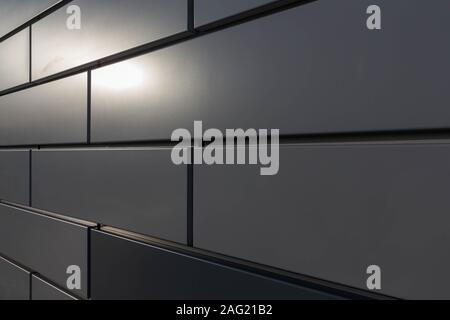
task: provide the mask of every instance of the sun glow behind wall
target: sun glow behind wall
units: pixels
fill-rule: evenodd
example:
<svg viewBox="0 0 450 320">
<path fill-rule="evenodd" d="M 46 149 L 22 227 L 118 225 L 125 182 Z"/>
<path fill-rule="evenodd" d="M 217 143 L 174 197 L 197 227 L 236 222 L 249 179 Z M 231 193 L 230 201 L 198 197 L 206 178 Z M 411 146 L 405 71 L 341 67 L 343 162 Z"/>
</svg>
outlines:
<svg viewBox="0 0 450 320">
<path fill-rule="evenodd" d="M 144 82 L 144 76 L 146 81 L 147 82 L 153 82 L 151 78 L 153 74 L 147 73 L 144 75 L 143 71 L 136 65 L 131 62 L 126 61 L 112 66 L 99 69 L 95 74 L 93 81 L 95 85 L 103 86 L 110 89 L 119 90 L 123 90 L 138 87 Z"/>
</svg>

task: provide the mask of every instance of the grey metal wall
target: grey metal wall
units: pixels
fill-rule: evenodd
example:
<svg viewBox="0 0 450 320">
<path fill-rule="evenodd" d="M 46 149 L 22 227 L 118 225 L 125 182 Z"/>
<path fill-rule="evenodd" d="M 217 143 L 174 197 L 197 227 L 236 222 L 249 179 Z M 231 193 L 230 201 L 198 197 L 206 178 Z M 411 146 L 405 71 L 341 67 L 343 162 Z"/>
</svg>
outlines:
<svg viewBox="0 0 450 320">
<path fill-rule="evenodd" d="M 447 282 L 450 257 L 447 252 L 450 175 L 448 133 L 450 92 L 446 87 L 450 70 L 448 32 L 450 2 L 413 0 L 296 0 L 131 0 L 16 1 L 0 0 L 0 260 L 0 299 L 151 299 L 155 298 L 324 299 L 394 297 L 412 299 L 450 298 Z M 192 128 L 194 120 L 202 120 L 206 128 L 243 128 L 280 129 L 280 174 L 262 177 L 256 166 L 175 166 L 171 160 L 171 133 L 178 128 Z M 382 30 L 367 30 L 367 7 L 374 3 L 382 8 Z M 382 271 L 382 290 L 368 291 L 366 267 L 379 264 Z M 81 289 L 68 289 L 66 268 L 71 265 L 81 267 Z M 67 28 L 68 8 L 75 5 L 81 9 L 81 30 Z"/>
</svg>

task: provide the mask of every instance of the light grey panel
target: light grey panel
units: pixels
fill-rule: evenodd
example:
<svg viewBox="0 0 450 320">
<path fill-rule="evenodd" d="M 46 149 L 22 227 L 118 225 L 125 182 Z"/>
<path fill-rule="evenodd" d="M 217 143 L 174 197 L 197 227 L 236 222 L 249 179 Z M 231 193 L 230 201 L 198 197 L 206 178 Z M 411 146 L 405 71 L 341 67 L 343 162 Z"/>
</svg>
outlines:
<svg viewBox="0 0 450 320">
<path fill-rule="evenodd" d="M 72 291 L 82 297 L 87 295 L 87 270 L 88 231 L 87 227 L 44 216 L 20 209 L 13 208 L 5 205 L 0 205 L 0 253 L 24 265 L 54 282 L 60 286 L 66 288 L 66 283 L 69 276 L 66 272 L 69 266 L 78 266 L 81 270 L 81 289 Z"/>
<path fill-rule="evenodd" d="M 78 218 L 128 230 L 139 233 L 182 243 L 187 243 L 187 178 L 188 172 L 186 166 L 177 166 L 172 163 L 170 148 L 155 149 L 77 150 L 52 150 L 33 152 L 33 207 L 60 213 Z"/>
<path fill-rule="evenodd" d="M 370 145 L 300 145 L 282 146 L 280 150 L 280 172 L 274 176 L 260 176 L 259 166 L 196 166 L 194 170 L 194 246 L 205 249 L 360 288 L 366 289 L 366 267 L 377 264 L 382 269 L 382 293 L 406 299 L 450 299 L 449 280 L 450 257 L 447 246 L 450 240 L 449 218 L 450 202 L 447 192 L 450 188 L 450 144 L 414 144 Z"/>
<path fill-rule="evenodd" d="M 4 150 L 0 152 L 0 199 L 24 205 L 28 205 L 29 201 L 29 165 L 30 151 L 14 151 Z"/>
<path fill-rule="evenodd" d="M 22 145 L 68 143 L 86 143 L 87 101 L 87 74 L 81 74 L 0 97 L 0 146 L 15 145 Z"/>
<path fill-rule="evenodd" d="M 30 274 L 29 272 L 1 257 L 0 258 L 0 300 L 29 300 L 30 292 Z"/>
<path fill-rule="evenodd" d="M 244 11 L 256 8 L 256 7 L 270 3 L 276 2 L 276 0 L 225 0 L 227 1 L 219 0 L 194 0 L 195 10 L 195 23 L 196 27 L 210 23 L 220 19 L 225 18 Z"/>
<path fill-rule="evenodd" d="M 93 72 L 93 141 L 170 139 L 173 129 L 186 128 L 192 130 L 193 120 L 202 120 L 205 128 L 278 128 L 281 134 L 295 134 L 360 131 L 435 128 L 450 126 L 449 113 L 450 91 L 446 87 L 450 66 L 450 42 L 441 40 L 447 38 L 447 24 L 450 1 L 434 1 L 433 5 L 417 0 L 378 0 L 383 12 L 382 31 L 369 31 L 366 26 L 368 0 L 321 0 L 227 29 L 216 32 L 115 65 Z M 128 82 L 117 76 L 122 70 L 139 70 L 139 81 Z"/>
<path fill-rule="evenodd" d="M 44 19 L 33 25 L 33 80 L 84 64 L 101 58 L 187 30 L 187 0 L 119 0 L 115 1 L 105 0 L 75 0 Z M 69 29 L 66 24 L 70 16 L 67 12 L 69 6 L 79 6 L 81 13 L 81 29 Z"/>
<path fill-rule="evenodd" d="M 25 29 L 4 41 L 0 43 L 0 91 L 25 83 L 29 81 L 29 30 Z"/>
<path fill-rule="evenodd" d="M 58 2 L 58 0 L 0 0 L 0 37 L 3 36 L 17 27 L 18 27 L 54 4 Z"/>
<path fill-rule="evenodd" d="M 45 281 L 34 275 L 32 277 L 32 300 L 45 300 L 58 301 L 73 300 L 77 300 L 76 298 L 63 291 L 51 284 Z"/>
<path fill-rule="evenodd" d="M 302 299 L 340 299 L 338 296 L 247 272 L 192 257 L 153 246 L 129 240 L 98 231 L 92 231 L 92 250 L 92 298 L 96 300 L 133 299 L 177 299 L 181 300 L 190 299 Z M 127 275 L 118 277 L 117 275 Z"/>
</svg>

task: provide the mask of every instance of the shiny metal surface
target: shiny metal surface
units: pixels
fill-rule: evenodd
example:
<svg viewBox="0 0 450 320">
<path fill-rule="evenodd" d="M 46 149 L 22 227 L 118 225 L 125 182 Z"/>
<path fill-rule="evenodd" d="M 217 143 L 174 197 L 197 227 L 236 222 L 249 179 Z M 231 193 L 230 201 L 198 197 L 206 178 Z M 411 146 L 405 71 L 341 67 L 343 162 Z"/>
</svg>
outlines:
<svg viewBox="0 0 450 320">
<path fill-rule="evenodd" d="M 75 293 L 82 297 L 86 297 L 87 293 L 88 230 L 86 227 L 37 214 L 28 211 L 7 206 L 2 204 L 0 207 L 0 252 L 5 255 L 26 266 L 62 287 L 66 287 L 67 280 L 69 276 L 66 272 L 69 266 L 76 265 L 81 268 L 81 290 L 74 290 Z"/>
<path fill-rule="evenodd" d="M 87 130 L 86 126 L 87 116 L 87 74 L 81 74 L 0 97 L 0 146 L 63 143 L 81 143 L 86 142 Z"/>
<path fill-rule="evenodd" d="M 111 150 L 49 150 L 33 152 L 33 207 L 46 210 L 135 232 L 185 244 L 187 240 L 187 166 L 175 166 L 171 160 L 171 148 L 133 149 L 128 148 Z"/>
<path fill-rule="evenodd" d="M 30 292 L 30 273 L 27 271 L 4 259 L 5 258 L 0 257 L 0 300 L 29 300 Z"/>
<path fill-rule="evenodd" d="M 450 238 L 448 230 L 450 202 L 447 192 L 450 188 L 450 144 L 423 144 L 370 145 L 350 145 L 282 146 L 280 150 L 280 173 L 274 177 L 260 176 L 258 166 L 196 166 L 194 173 L 194 246 L 200 248 L 359 288 L 366 289 L 367 267 L 374 264 L 381 267 L 382 281 L 381 293 L 405 299 L 446 299 L 450 297 L 448 288 L 450 261 L 447 248 Z"/>
<path fill-rule="evenodd" d="M 29 30 L 25 29 L 4 41 L 0 43 L 0 91 L 25 83 L 29 81 Z"/>
<path fill-rule="evenodd" d="M 340 299 L 337 296 L 232 268 L 156 247 L 114 236 L 94 229 L 91 234 L 92 266 L 92 298 L 103 300 L 116 299 L 127 300 L 160 299 L 181 300 L 237 299 L 247 300 L 270 299 Z M 116 275 L 128 275 L 120 277 Z"/>
<path fill-rule="evenodd" d="M 3 36 L 17 27 L 26 22 L 35 16 L 59 1 L 60 0 L 0 0 L 0 37 Z"/>
<path fill-rule="evenodd" d="M 384 25 L 390 32 L 371 32 L 366 28 L 365 13 L 369 0 L 325 1 L 313 2 L 293 9 L 220 31 L 93 72 L 93 92 L 92 101 L 93 141 L 168 140 L 176 128 L 192 128 L 194 120 L 202 120 L 205 128 L 278 128 L 281 134 L 295 134 L 438 128 L 450 126 L 450 91 L 445 88 L 450 72 L 450 42 L 441 40 L 447 37 L 447 18 L 450 11 L 450 1 L 437 1 L 432 7 L 419 0 L 380 1 L 388 15 Z M 120 80 L 121 71 L 129 68 L 140 75 L 140 80 L 132 83 Z M 431 16 L 427 23 L 406 23 L 403 21 L 422 21 L 422 16 Z M 433 51 L 433 59 L 423 59 Z"/>
<path fill-rule="evenodd" d="M 241 12 L 255 8 L 262 5 L 278 1 L 276 0 L 225 0 L 194 0 L 195 10 L 195 26 L 197 27 Z"/>
<path fill-rule="evenodd" d="M 76 298 L 70 295 L 42 279 L 35 275 L 32 275 L 32 286 L 31 284 L 32 292 L 32 300 L 37 300 L 41 301 L 46 300 L 54 301 L 77 300 Z"/>
<path fill-rule="evenodd" d="M 1 150 L 0 153 L 0 199 L 18 204 L 27 205 L 29 204 L 29 191 L 30 151 Z"/>
<path fill-rule="evenodd" d="M 119 0 L 115 1 L 107 0 L 75 0 L 68 5 L 51 14 L 45 19 L 33 25 L 33 79 L 40 78 L 107 56 L 165 37 L 187 30 L 187 0 Z M 71 15 L 66 13 L 68 6 L 77 5 L 81 11 L 81 29 L 70 30 L 67 26 L 67 20 Z"/>
</svg>

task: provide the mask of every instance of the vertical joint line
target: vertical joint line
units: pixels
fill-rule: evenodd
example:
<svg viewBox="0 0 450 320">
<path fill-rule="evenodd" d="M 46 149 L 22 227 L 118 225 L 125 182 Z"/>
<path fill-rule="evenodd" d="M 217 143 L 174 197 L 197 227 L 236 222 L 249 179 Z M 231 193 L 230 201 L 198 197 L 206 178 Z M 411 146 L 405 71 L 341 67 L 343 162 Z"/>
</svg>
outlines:
<svg viewBox="0 0 450 320">
<path fill-rule="evenodd" d="M 29 28 L 29 82 L 32 82 L 32 25 L 30 25 Z"/>
<path fill-rule="evenodd" d="M 87 129 L 87 137 L 86 135 L 87 140 L 87 144 L 90 144 L 91 142 L 91 91 L 92 83 L 91 79 L 92 75 L 91 76 L 91 71 L 90 69 L 87 73 L 87 125 L 86 123 Z"/>
<path fill-rule="evenodd" d="M 187 246 L 193 247 L 194 243 L 193 238 L 193 221 L 194 201 L 193 197 L 194 189 L 194 175 L 193 177 L 194 164 L 193 160 L 194 156 L 194 150 L 192 146 L 190 149 L 191 163 L 187 165 L 187 171 L 188 176 L 187 183 L 188 183 L 187 190 L 187 228 Z"/>
<path fill-rule="evenodd" d="M 32 207 L 32 166 L 32 150 L 29 150 L 29 207 Z"/>
<path fill-rule="evenodd" d="M 86 278 L 87 280 L 87 298 L 90 299 L 91 297 L 91 230 L 92 230 L 89 226 L 87 234 L 87 272 Z"/>
<path fill-rule="evenodd" d="M 194 0 L 188 0 L 188 31 L 190 31 L 194 32 L 195 30 L 195 25 L 194 27 L 195 21 L 195 17 Z"/>
<path fill-rule="evenodd" d="M 31 272 L 29 272 L 29 300 L 33 300 L 33 296 L 32 294 L 33 290 L 32 281 L 33 277 L 33 273 Z"/>
</svg>

